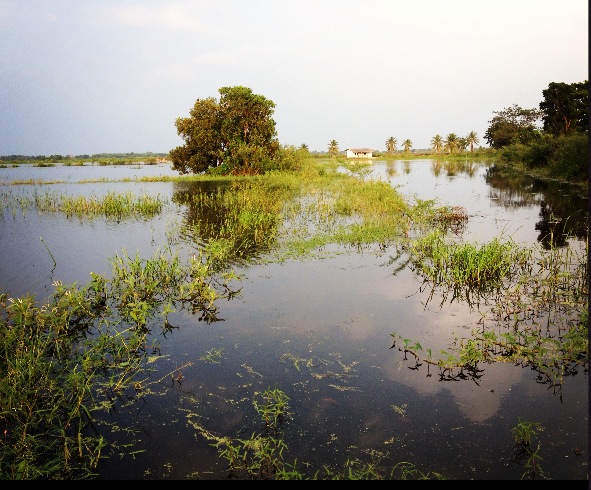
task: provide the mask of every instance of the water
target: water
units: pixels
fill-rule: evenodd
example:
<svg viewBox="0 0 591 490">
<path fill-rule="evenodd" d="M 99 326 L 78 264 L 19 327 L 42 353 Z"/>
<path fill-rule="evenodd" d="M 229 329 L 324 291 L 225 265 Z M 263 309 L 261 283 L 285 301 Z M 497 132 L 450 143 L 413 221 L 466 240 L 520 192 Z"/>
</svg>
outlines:
<svg viewBox="0 0 591 490">
<path fill-rule="evenodd" d="M 526 469 L 516 461 L 511 429 L 520 418 L 541 423 L 544 428 L 540 435 L 542 468 L 551 479 L 588 479 L 588 373 L 565 377 L 559 391 L 537 381 L 533 370 L 508 363 L 484 365 L 480 378 L 442 380 L 435 368 L 417 367 L 392 345 L 392 333 L 418 342 L 435 353 L 452 347 L 455 337 L 469 336 L 480 315 L 458 301 L 440 308 L 438 300 L 428 301 L 428 291 L 421 291 L 421 282 L 407 267 L 397 271 L 389 250 L 344 253 L 328 258 L 252 266 L 239 270 L 244 276 L 241 296 L 219 305 L 223 321 L 207 324 L 186 312 L 171 317 L 179 329 L 161 340 L 163 357 L 153 378 L 161 394 L 118 414 L 118 421 L 140 428 L 139 456 L 106 461 L 101 468 L 102 479 L 144 479 L 224 478 L 224 463 L 195 427 L 199 426 L 219 436 L 247 438 L 259 426 L 252 402 L 254 393 L 277 387 L 288 395 L 293 416 L 284 429 L 289 450 L 284 455 L 286 461 L 306 461 L 318 469 L 324 464 L 340 467 L 347 458 L 367 459 L 369 450 L 382 456 L 381 467 L 388 468 L 401 461 L 410 461 L 423 471 L 436 471 L 451 479 L 520 479 Z M 461 238 L 471 242 L 483 242 L 501 234 L 524 244 L 545 243 L 548 228 L 570 232 L 569 246 L 580 244 L 587 220 L 587 198 L 569 186 L 544 183 L 524 177 L 517 183 L 504 179 L 482 163 L 467 171 L 437 169 L 431 160 L 418 161 L 372 162 L 370 178 L 387 180 L 410 199 L 436 200 L 442 204 L 465 207 L 470 218 Z M 6 213 L 0 218 L 0 289 L 16 296 L 30 291 L 42 298 L 50 293 L 52 281 L 87 283 L 90 271 L 108 275 L 108 258 L 126 251 L 150 257 L 191 214 L 179 203 L 153 219 L 117 223 L 101 219 L 79 220 L 28 211 L 25 215 Z M 56 192 L 101 194 L 126 189 L 172 197 L 188 189 L 177 183 L 76 183 L 83 179 L 98 178 L 85 172 L 99 170 L 102 178 L 122 179 L 151 172 L 173 172 L 165 166 L 141 167 L 22 168 L 0 169 L 0 192 Z M 1 185 L 15 179 L 68 181 L 60 184 L 25 186 Z M 190 253 L 197 246 L 182 237 L 173 245 Z M 222 353 L 218 363 L 208 363 L 202 359 L 213 348 Z M 182 385 L 162 375 L 182 370 Z"/>
</svg>

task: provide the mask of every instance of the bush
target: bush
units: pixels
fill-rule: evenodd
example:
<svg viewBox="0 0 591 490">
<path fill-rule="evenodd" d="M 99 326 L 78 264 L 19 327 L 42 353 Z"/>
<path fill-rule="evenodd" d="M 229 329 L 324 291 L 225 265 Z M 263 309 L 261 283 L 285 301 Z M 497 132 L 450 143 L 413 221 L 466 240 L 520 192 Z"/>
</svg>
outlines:
<svg viewBox="0 0 591 490">
<path fill-rule="evenodd" d="M 547 167 L 549 159 L 554 150 L 555 145 L 552 139 L 553 138 L 545 137 L 531 144 L 523 156 L 524 160 L 523 161 L 527 168 L 534 168 Z"/>
<path fill-rule="evenodd" d="M 589 166 L 588 134 L 574 133 L 570 135 L 558 137 L 555 141 L 555 148 L 548 162 L 549 172 L 551 177 L 562 178 L 569 180 L 582 181 L 588 180 Z"/>
<path fill-rule="evenodd" d="M 519 143 L 512 143 L 500 149 L 499 153 L 499 157 L 501 161 L 508 163 L 513 163 L 524 162 L 528 151 L 529 147 L 523 144 Z"/>
</svg>

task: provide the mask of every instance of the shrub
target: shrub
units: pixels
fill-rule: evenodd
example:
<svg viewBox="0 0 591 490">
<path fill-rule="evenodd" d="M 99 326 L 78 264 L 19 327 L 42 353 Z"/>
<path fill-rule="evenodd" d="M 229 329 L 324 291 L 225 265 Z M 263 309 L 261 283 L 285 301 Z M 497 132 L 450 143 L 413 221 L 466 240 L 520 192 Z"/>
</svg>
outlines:
<svg viewBox="0 0 591 490">
<path fill-rule="evenodd" d="M 567 136 L 561 136 L 556 139 L 555 148 L 548 161 L 550 176 L 570 180 L 584 181 L 588 180 L 589 162 L 588 134 L 575 133 Z"/>
</svg>

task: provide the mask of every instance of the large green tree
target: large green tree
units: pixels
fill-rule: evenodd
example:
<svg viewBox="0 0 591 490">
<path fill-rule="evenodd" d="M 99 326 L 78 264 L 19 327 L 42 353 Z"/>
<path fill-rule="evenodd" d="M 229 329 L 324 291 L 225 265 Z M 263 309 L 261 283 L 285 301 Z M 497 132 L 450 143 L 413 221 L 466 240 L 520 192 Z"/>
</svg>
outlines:
<svg viewBox="0 0 591 490">
<path fill-rule="evenodd" d="M 515 142 L 525 144 L 529 143 L 539 132 L 536 124 L 541 118 L 541 111 L 534 109 L 524 109 L 514 103 L 512 106 L 501 111 L 495 111 L 493 119 L 489 121 L 490 125 L 485 133 L 484 138 L 491 147 L 496 148 L 500 148 Z"/>
<path fill-rule="evenodd" d="M 274 112 L 275 104 L 261 95 L 254 94 L 250 88 L 239 86 L 223 87 L 219 89 L 220 96 L 219 103 L 215 98 L 197 99 L 188 118 L 178 118 L 175 123 L 178 135 L 184 139 L 184 144 L 171 151 L 172 168 L 183 173 L 200 173 L 223 164 L 227 167 L 227 171 L 233 173 L 260 173 L 266 163 L 276 157 L 280 147 L 276 135 L 275 122 L 272 117 Z"/>
<path fill-rule="evenodd" d="M 548 88 L 542 91 L 544 99 L 539 105 L 542 112 L 543 128 L 546 133 L 557 135 L 561 134 L 566 135 L 573 131 L 584 133 L 588 132 L 588 81 L 570 84 L 553 82 L 549 84 Z"/>
</svg>

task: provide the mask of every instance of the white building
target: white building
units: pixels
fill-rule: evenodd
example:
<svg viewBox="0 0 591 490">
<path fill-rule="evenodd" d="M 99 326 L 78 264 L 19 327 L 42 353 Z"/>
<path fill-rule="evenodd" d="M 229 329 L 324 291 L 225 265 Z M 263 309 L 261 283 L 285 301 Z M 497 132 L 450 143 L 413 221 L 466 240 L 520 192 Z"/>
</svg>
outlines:
<svg viewBox="0 0 591 490">
<path fill-rule="evenodd" d="M 346 149 L 346 158 L 369 159 L 373 158 L 372 157 L 373 150 L 368 148 L 353 148 L 349 149 Z"/>
</svg>

